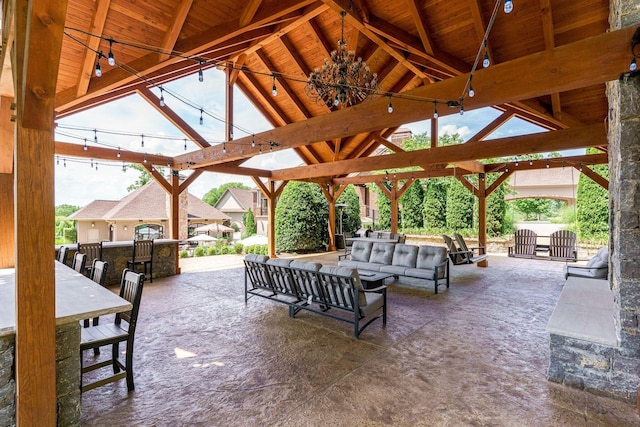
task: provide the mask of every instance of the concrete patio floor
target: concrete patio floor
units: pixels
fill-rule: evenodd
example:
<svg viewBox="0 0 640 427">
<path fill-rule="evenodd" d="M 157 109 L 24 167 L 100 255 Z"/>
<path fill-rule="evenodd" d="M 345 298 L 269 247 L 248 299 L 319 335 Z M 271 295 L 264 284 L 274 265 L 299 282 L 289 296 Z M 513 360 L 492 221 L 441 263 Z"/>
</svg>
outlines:
<svg viewBox="0 0 640 427">
<path fill-rule="evenodd" d="M 545 377 L 549 361 L 549 335 L 544 330 L 563 286 L 562 263 L 490 256 L 488 269 L 470 265 L 452 267 L 451 287 L 435 295 L 431 283 L 417 281 L 388 282 L 389 325 L 383 330 L 380 320 L 371 324 L 357 341 L 353 339 L 351 325 L 304 311 L 291 320 L 285 306 L 255 297 L 244 305 L 242 257 L 230 255 L 181 260 L 182 274 L 144 284 L 134 356 L 135 391 L 128 394 L 124 380 L 84 393 L 81 405 L 83 425 L 148 426 L 200 425 L 205 426 L 453 426 L 464 425 L 523 426 L 640 426 L 636 406 L 549 382 Z M 337 263 L 337 252 L 307 257 L 329 264 Z"/>
</svg>

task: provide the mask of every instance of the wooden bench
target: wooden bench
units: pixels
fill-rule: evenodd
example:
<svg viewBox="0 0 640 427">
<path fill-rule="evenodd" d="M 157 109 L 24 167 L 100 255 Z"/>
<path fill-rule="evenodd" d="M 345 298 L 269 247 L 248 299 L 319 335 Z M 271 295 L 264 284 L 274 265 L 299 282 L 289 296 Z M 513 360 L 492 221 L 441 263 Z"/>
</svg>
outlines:
<svg viewBox="0 0 640 427">
<path fill-rule="evenodd" d="M 259 255 L 247 255 L 244 260 L 245 268 L 245 304 L 252 296 L 257 296 L 288 305 L 289 315 L 293 319 L 297 313 L 303 310 L 309 311 L 353 324 L 354 328 L 354 336 L 357 340 L 362 331 L 376 319 L 382 318 L 383 326 L 386 326 L 387 314 L 386 304 L 387 300 L 385 286 L 365 290 L 360 280 L 357 270 L 345 267 L 321 266 L 317 263 L 283 259 L 272 259 Z"/>
<path fill-rule="evenodd" d="M 538 238 L 541 237 L 545 238 L 547 236 L 539 236 L 531 230 L 527 229 L 521 229 L 516 231 L 514 238 L 514 246 L 509 246 L 508 251 L 508 256 L 513 257 L 543 259 L 565 261 L 577 261 L 576 239 L 576 234 L 567 230 L 559 230 L 552 233 L 549 237 L 549 244 L 538 244 Z M 540 252 L 545 252 L 549 255 L 543 256 L 537 255 Z"/>
</svg>

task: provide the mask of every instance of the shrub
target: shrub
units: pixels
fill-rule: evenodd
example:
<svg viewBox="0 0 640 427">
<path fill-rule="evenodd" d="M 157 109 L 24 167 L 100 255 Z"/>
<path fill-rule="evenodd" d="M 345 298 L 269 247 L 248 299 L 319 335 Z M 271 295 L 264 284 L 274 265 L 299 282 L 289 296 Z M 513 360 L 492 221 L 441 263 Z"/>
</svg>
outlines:
<svg viewBox="0 0 640 427">
<path fill-rule="evenodd" d="M 229 254 L 230 250 L 229 251 L 229 246 L 226 245 L 220 248 L 220 254 L 224 255 Z"/>
<path fill-rule="evenodd" d="M 234 246 L 234 252 L 237 254 L 242 254 L 244 248 L 243 244 L 239 243 L 236 243 Z"/>
<path fill-rule="evenodd" d="M 195 248 L 194 252 L 194 256 L 196 257 L 200 257 L 205 256 L 205 251 L 204 247 L 199 246 Z"/>
<path fill-rule="evenodd" d="M 259 247 L 259 254 L 262 255 L 268 255 L 268 245 L 258 245 Z"/>
<path fill-rule="evenodd" d="M 328 239 L 328 231 L 327 227 L 328 217 L 328 202 L 318 185 L 304 182 L 292 182 L 287 184 L 282 193 L 277 204 L 275 219 L 275 236 L 277 246 L 284 251 L 303 251 L 314 250 L 326 243 Z"/>
<path fill-rule="evenodd" d="M 207 255 L 212 256 L 212 255 L 216 255 L 220 252 L 218 250 L 215 246 L 211 246 L 207 248 Z"/>
<path fill-rule="evenodd" d="M 189 256 L 188 251 L 186 250 L 181 250 L 179 253 L 179 258 L 188 258 Z"/>
</svg>

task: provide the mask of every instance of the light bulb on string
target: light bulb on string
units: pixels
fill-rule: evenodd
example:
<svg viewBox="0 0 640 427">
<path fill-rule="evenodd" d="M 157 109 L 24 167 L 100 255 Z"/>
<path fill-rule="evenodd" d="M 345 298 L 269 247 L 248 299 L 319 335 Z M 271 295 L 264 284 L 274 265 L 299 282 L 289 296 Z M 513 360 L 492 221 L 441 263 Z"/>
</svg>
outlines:
<svg viewBox="0 0 640 427">
<path fill-rule="evenodd" d="M 121 154 L 120 147 L 118 147 L 117 156 L 119 159 L 121 156 Z"/>
<path fill-rule="evenodd" d="M 56 165 L 59 165 L 60 164 L 59 160 L 59 156 L 57 156 L 56 161 Z"/>
<path fill-rule="evenodd" d="M 165 100 L 163 94 L 163 92 L 164 90 L 162 86 L 160 88 L 160 96 L 159 103 L 160 107 L 165 107 Z"/>
<path fill-rule="evenodd" d="M 255 139 L 254 141 L 255 135 L 252 135 L 251 147 L 254 148 L 255 146 Z"/>
<path fill-rule="evenodd" d="M 629 66 L 630 71 L 636 71 L 637 67 L 636 58 L 634 57 L 631 62 L 630 67 Z"/>
<path fill-rule="evenodd" d="M 184 149 L 186 152 L 187 148 L 187 140 L 185 137 L 184 142 Z"/>
<path fill-rule="evenodd" d="M 531 160 L 529 160 L 529 165 L 532 166 L 533 165 L 533 161 Z"/>
<path fill-rule="evenodd" d="M 460 108 L 459 113 L 460 115 L 464 115 L 464 108 L 462 103 L 460 103 Z"/>
<path fill-rule="evenodd" d="M 63 167 L 67 168 L 66 167 L 66 159 L 63 159 Z"/>
<path fill-rule="evenodd" d="M 141 147 L 144 147 L 144 135 L 141 135 Z"/>
<path fill-rule="evenodd" d="M 547 168 L 551 167 L 550 166 L 548 161 L 547 160 L 546 167 Z"/>
<path fill-rule="evenodd" d="M 262 148 L 262 144 L 260 144 L 259 149 L 259 154 L 263 154 Z"/>
<path fill-rule="evenodd" d="M 488 68 L 490 65 L 490 59 L 488 53 L 489 52 L 485 52 L 482 65 L 483 65 L 483 68 Z"/>
<path fill-rule="evenodd" d="M 275 74 L 273 74 L 272 77 L 273 81 L 272 86 L 272 96 L 277 96 L 276 78 Z"/>
<path fill-rule="evenodd" d="M 512 0 L 505 0 L 504 5 L 504 12 L 508 14 L 513 11 L 513 4 Z"/>
<path fill-rule="evenodd" d="M 226 144 L 227 143 L 223 142 L 223 153 L 227 154 L 226 153 L 227 151 L 226 148 Z"/>
<path fill-rule="evenodd" d="M 200 125 L 203 125 L 203 109 L 200 109 L 200 117 L 199 121 Z"/>
<path fill-rule="evenodd" d="M 95 166 L 96 171 L 98 171 L 98 161 L 97 163 L 96 161 Z"/>
<path fill-rule="evenodd" d="M 97 145 L 98 142 L 97 131 L 97 129 L 94 129 L 94 141 Z"/>
<path fill-rule="evenodd" d="M 112 50 L 113 39 L 109 39 L 109 49 L 108 58 L 108 63 L 110 66 L 114 66 L 115 64 L 115 59 Z"/>
<path fill-rule="evenodd" d="M 103 55 L 102 56 L 102 52 L 98 52 L 97 55 L 97 60 L 95 68 L 95 75 L 96 77 L 100 77 L 102 76 L 102 72 L 100 64 L 100 59 Z"/>
<path fill-rule="evenodd" d="M 122 167 L 122 171 L 125 172 L 126 172 L 126 166 L 124 162 L 123 161 Z"/>
<path fill-rule="evenodd" d="M 388 107 L 387 109 L 388 113 L 393 113 L 393 108 L 391 100 L 391 94 L 388 94 Z"/>
<path fill-rule="evenodd" d="M 473 98 L 475 96 L 475 92 L 472 86 L 470 86 L 469 89 L 469 97 Z"/>
<path fill-rule="evenodd" d="M 202 65 L 203 61 L 201 60 L 199 60 L 199 65 L 198 78 L 199 82 L 203 82 L 204 78 L 203 77 L 203 72 Z"/>
<path fill-rule="evenodd" d="M 90 160 L 91 168 L 93 169 L 94 166 L 93 159 Z"/>
<path fill-rule="evenodd" d="M 84 140 L 84 145 L 83 150 L 86 151 L 88 150 L 87 141 L 86 137 Z"/>
<path fill-rule="evenodd" d="M 438 103 L 434 102 L 434 109 L 433 118 L 436 119 L 438 118 L 437 104 Z"/>
<path fill-rule="evenodd" d="M 147 159 L 146 152 L 143 159 L 144 164 L 145 163 L 147 163 Z"/>
</svg>

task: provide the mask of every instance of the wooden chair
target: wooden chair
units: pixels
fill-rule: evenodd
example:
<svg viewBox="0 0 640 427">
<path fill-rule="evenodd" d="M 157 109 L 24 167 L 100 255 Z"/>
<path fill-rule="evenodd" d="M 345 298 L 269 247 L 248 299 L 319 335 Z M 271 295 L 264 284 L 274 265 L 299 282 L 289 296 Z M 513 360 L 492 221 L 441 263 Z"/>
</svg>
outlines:
<svg viewBox="0 0 640 427">
<path fill-rule="evenodd" d="M 467 263 L 472 263 L 486 259 L 487 255 L 484 247 L 479 246 L 477 247 L 468 248 L 468 247 L 463 237 L 459 233 L 454 233 L 454 237 L 458 245 L 459 251 L 464 254 Z"/>
<path fill-rule="evenodd" d="M 469 251 L 464 252 L 458 248 L 456 246 L 452 239 L 447 235 L 442 235 L 448 250 L 448 254 L 453 264 L 456 265 L 464 264 L 468 263 L 467 259 L 472 253 L 470 255 Z"/>
<path fill-rule="evenodd" d="M 81 375 L 88 372 L 105 367 L 112 366 L 114 374 L 108 377 L 85 385 L 81 377 L 81 391 L 85 392 L 100 386 L 126 378 L 128 391 L 134 391 L 133 370 L 133 360 L 134 338 L 145 275 L 125 269 L 123 272 L 119 295 L 132 303 L 132 309 L 128 312 L 116 314 L 114 323 L 81 328 L 80 358 L 81 362 Z M 87 366 L 83 366 L 83 355 L 84 351 L 101 347 L 101 346 L 112 345 L 112 355 L 111 359 L 92 364 Z M 123 364 L 119 358 L 119 346 L 120 342 L 126 342 L 126 348 L 125 363 Z M 123 327 L 123 320 L 127 323 L 127 327 Z"/>
<path fill-rule="evenodd" d="M 576 239 L 576 235 L 574 232 L 567 230 L 559 230 L 550 234 L 549 253 L 549 258 L 553 260 L 577 261 Z"/>
<path fill-rule="evenodd" d="M 132 259 L 127 262 L 127 268 L 133 271 L 136 271 L 136 266 L 142 265 L 144 269 L 145 278 L 147 274 L 147 267 L 149 267 L 149 280 L 152 284 L 153 274 L 153 240 L 139 240 L 133 242 L 133 248 Z"/>
<path fill-rule="evenodd" d="M 514 246 L 508 246 L 508 256 L 515 257 L 534 258 L 536 254 L 536 245 L 537 235 L 534 231 L 527 229 L 521 229 L 516 231 L 514 238 Z"/>
<path fill-rule="evenodd" d="M 72 267 L 76 272 L 83 273 L 85 269 L 86 260 L 87 258 L 85 254 L 77 253 L 74 256 L 73 260 Z"/>
<path fill-rule="evenodd" d="M 93 265 L 93 260 L 102 260 L 102 242 L 97 243 L 78 243 L 78 252 L 82 253 L 87 255 L 87 261 L 91 264 L 86 266 L 85 274 L 89 277 L 92 277 L 91 269 Z"/>
<path fill-rule="evenodd" d="M 108 266 L 108 263 L 101 261 L 97 259 L 93 259 L 91 270 L 91 274 L 90 279 L 104 287 L 106 278 Z M 92 321 L 93 326 L 97 326 L 99 323 L 99 317 L 94 317 Z M 89 327 L 90 319 L 84 319 L 84 328 Z M 99 354 L 99 351 L 96 351 L 96 354 Z"/>
<path fill-rule="evenodd" d="M 66 260 L 68 252 L 68 248 L 65 246 L 61 246 L 58 250 L 58 252 L 56 260 L 61 263 L 66 265 Z"/>
</svg>

